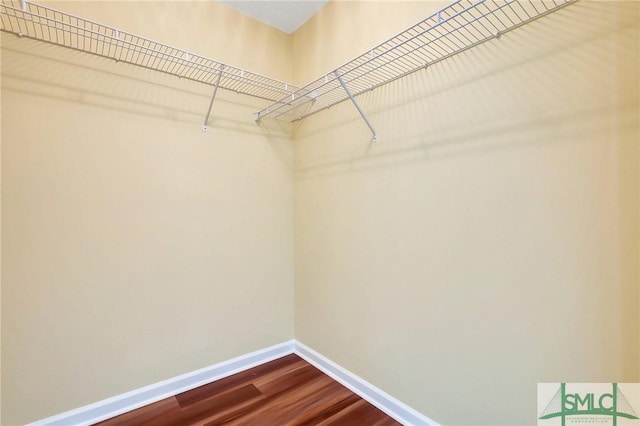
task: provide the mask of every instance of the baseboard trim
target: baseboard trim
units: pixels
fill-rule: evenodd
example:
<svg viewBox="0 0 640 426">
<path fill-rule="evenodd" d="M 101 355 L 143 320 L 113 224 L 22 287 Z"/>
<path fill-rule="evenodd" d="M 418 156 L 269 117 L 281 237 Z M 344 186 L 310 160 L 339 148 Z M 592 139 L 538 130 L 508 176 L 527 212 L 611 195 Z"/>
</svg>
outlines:
<svg viewBox="0 0 640 426">
<path fill-rule="evenodd" d="M 286 342 L 247 354 L 160 382 L 129 392 L 31 423 L 26 426 L 51 426 L 88 425 L 105 420 L 163 399 L 231 375 L 284 356 L 293 353 L 295 341 L 291 340 Z"/>
<path fill-rule="evenodd" d="M 323 372 L 404 425 L 411 426 L 440 426 L 438 423 L 415 410 L 305 345 L 295 340 L 291 340 L 286 342 L 253 352 L 157 383 L 31 423 L 25 426 L 67 426 L 71 425 L 86 426 L 102 421 L 217 380 L 290 354 L 295 353 Z"/>
<path fill-rule="evenodd" d="M 440 426 L 438 423 L 400 401 L 356 375 L 298 341 L 295 341 L 294 352 L 301 357 L 347 388 L 372 404 L 396 420 L 404 425 L 419 426 Z"/>
</svg>

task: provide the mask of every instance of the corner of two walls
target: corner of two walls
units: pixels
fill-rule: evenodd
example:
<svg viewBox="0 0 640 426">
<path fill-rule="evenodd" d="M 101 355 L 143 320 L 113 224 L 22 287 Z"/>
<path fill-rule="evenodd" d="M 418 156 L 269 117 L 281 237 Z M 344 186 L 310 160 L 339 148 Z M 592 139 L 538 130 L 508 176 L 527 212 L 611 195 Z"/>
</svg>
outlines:
<svg viewBox="0 0 640 426">
<path fill-rule="evenodd" d="M 535 424 L 537 382 L 639 382 L 639 184 L 638 119 L 639 5 L 635 2 L 579 2 L 508 34 L 368 93 L 358 99 L 378 133 L 378 143 L 371 143 L 371 133 L 348 101 L 299 122 L 295 135 L 295 228 L 296 338 L 442 424 L 477 425 Z M 360 31 L 375 31 L 379 22 L 382 40 L 400 30 L 386 27 L 390 4 L 383 2 L 332 2 L 295 35 L 296 75 L 308 80 L 337 65 L 371 47 L 355 46 Z M 415 14 L 412 24 L 437 8 L 433 4 L 393 2 L 396 12 L 433 6 L 433 10 Z"/>
<path fill-rule="evenodd" d="M 293 335 L 293 296 L 292 139 L 286 128 L 256 125 L 251 114 L 265 106 L 266 102 L 220 90 L 206 133 L 201 129 L 213 88 L 121 63 L 2 33 L 2 425 L 17 425 L 47 417 L 291 339 Z M 214 2 L 68 2 L 48 5 L 140 34 L 284 80 L 290 80 L 290 40 L 285 35 Z M 209 21 L 223 15 L 227 25 L 211 25 Z M 228 35 L 228 27 L 236 28 L 240 37 Z M 246 43 L 237 47 L 238 37 Z"/>
<path fill-rule="evenodd" d="M 359 98 L 381 136 L 376 145 L 351 104 L 342 103 L 289 128 L 266 122 L 258 128 L 251 120 L 255 100 L 226 94 L 217 99 L 209 133 L 199 130 L 210 97 L 209 89 L 142 70 L 118 67 L 48 46 L 3 43 L 2 142 L 2 305 L 3 424 L 24 423 L 288 339 L 292 336 L 443 424 L 532 424 L 537 381 L 638 381 L 638 189 L 638 4 L 581 2 L 536 23 Z M 290 38 L 209 2 L 194 16 L 177 3 L 60 2 L 60 8 L 179 46 L 198 45 L 197 52 L 274 77 L 303 83 L 344 62 L 444 5 L 424 2 L 332 2 Z M 195 22 L 208 16 L 237 20 L 238 33 L 252 40 L 236 46 L 224 31 L 202 36 Z M 178 29 L 167 40 L 163 27 Z M 19 395 L 30 394 L 39 407 Z"/>
</svg>

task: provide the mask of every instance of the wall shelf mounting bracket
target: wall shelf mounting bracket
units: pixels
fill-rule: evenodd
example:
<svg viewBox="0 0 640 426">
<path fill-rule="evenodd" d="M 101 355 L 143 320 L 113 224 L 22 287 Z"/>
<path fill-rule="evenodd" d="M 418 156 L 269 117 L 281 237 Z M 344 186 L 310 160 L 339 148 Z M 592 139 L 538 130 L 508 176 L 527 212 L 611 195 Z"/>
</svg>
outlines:
<svg viewBox="0 0 640 426">
<path fill-rule="evenodd" d="M 372 133 L 372 141 L 375 142 L 377 141 L 377 134 L 375 130 L 365 114 L 352 94 L 337 70 L 334 73 L 339 82 L 359 113 Z"/>
<path fill-rule="evenodd" d="M 203 128 L 207 131 L 207 125 L 218 88 L 263 99 L 271 103 L 253 115 L 256 121 L 269 117 L 290 122 L 298 121 L 350 98 L 373 134 L 373 140 L 377 141 L 377 134 L 356 101 L 357 96 L 444 60 L 546 16 L 579 0 L 457 0 L 410 27 L 303 87 L 299 87 L 189 52 L 27 0 L 0 0 L 0 31 L 5 32 L 134 65 L 213 86 L 214 92 Z"/>
<path fill-rule="evenodd" d="M 207 122 L 208 124 L 209 119 L 215 99 L 220 83 L 220 82 L 224 68 L 224 65 L 221 65 L 216 82 L 214 88 L 214 89 L 208 110 L 204 121 L 203 130 L 205 133 L 208 129 Z"/>
<path fill-rule="evenodd" d="M 27 0 L 0 0 L 0 31 L 35 40 L 110 59 L 120 63 L 126 63 L 185 79 L 205 84 L 214 87 L 213 97 L 202 129 L 207 130 L 207 124 L 218 89 L 223 89 L 277 103 L 283 98 L 290 99 L 299 88 L 289 83 L 274 79 L 205 57 L 192 52 L 165 44 L 78 16 Z"/>
<path fill-rule="evenodd" d="M 298 121 L 346 100 L 355 98 L 369 91 L 423 69 L 486 42 L 494 40 L 508 32 L 522 27 L 579 0 L 454 0 L 450 4 L 417 23 L 297 90 L 290 94 L 285 94 L 277 101 L 266 107 L 258 114 L 261 118 L 267 116 L 286 121 Z M 544 27 L 534 28 L 534 32 L 544 30 Z M 344 84 L 348 85 L 349 94 L 345 93 Z"/>
</svg>

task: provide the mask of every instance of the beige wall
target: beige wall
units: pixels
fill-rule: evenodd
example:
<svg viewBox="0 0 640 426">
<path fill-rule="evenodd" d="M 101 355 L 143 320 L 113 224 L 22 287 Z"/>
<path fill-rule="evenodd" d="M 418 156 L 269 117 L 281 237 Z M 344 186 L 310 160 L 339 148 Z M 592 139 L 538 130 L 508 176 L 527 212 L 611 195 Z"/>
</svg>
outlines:
<svg viewBox="0 0 640 426">
<path fill-rule="evenodd" d="M 294 62 L 293 71 L 294 84 L 304 85 L 322 76 L 418 22 L 449 3 L 445 1 L 382 1 L 332 0 L 321 11 L 296 31 L 292 39 L 292 45 Z"/>
<path fill-rule="evenodd" d="M 295 152 L 296 338 L 439 422 L 458 425 L 535 424 L 536 382 L 639 381 L 638 252 L 639 187 L 638 118 L 639 3 L 635 2 L 586 2 L 581 2 L 512 33 L 360 97 L 360 103 L 379 133 L 379 143 L 370 144 L 370 132 L 348 101 L 304 120 L 297 126 Z M 370 32 L 389 4 L 333 2 L 295 36 L 294 47 L 315 43 L 305 60 L 296 60 L 295 76 L 318 76 L 364 49 L 346 42 L 356 26 Z M 358 8 L 357 22 L 346 11 Z M 389 35 L 390 28 L 382 26 L 383 33 L 376 41 Z"/>
<path fill-rule="evenodd" d="M 263 101 L 219 91 L 207 134 L 201 130 L 212 88 L 145 70 L 2 34 L 2 287 L 2 425 L 16 425 L 49 416 L 293 338 L 292 151 L 290 134 L 256 126 L 251 113 L 264 107 Z M 197 12 L 187 21 L 183 4 L 93 2 L 67 6 L 107 23 L 113 12 L 121 29 L 161 35 L 162 29 L 181 26 L 189 31 L 163 36 L 174 45 L 192 46 L 198 54 L 228 47 L 234 65 L 290 80 L 290 41 L 277 31 L 224 11 L 214 2 L 194 2 Z M 233 39 L 220 44 L 220 26 L 209 25 L 205 14 L 224 13 L 229 28 L 238 28 L 245 37 L 257 40 L 254 47 L 270 57 L 284 57 L 284 66 L 239 56 Z M 109 10 L 101 20 L 102 7 Z"/>
<path fill-rule="evenodd" d="M 0 424 L 2 421 L 2 316 L 3 318 L 2 311 L 2 243 L 1 245 L 2 237 L 2 139 L 1 135 L 2 131 L 2 101 L 0 97 Z M 2 67 L 2 56 L 0 53 L 0 70 Z M 0 72 L 0 89 L 1 87 L 1 83 L 2 75 Z"/>
<path fill-rule="evenodd" d="M 291 58 L 292 40 L 289 35 L 239 13 L 233 9 L 215 2 L 187 0 L 142 0 L 140 1 L 49 1 L 45 3 L 50 7 L 57 8 L 76 15 L 163 43 L 183 49 L 189 49 L 198 54 L 235 66 L 288 82 L 292 80 L 292 63 Z"/>
<path fill-rule="evenodd" d="M 341 104 L 296 124 L 294 137 L 272 121 L 256 127 L 249 114 L 262 106 L 256 99 L 220 92 L 207 134 L 200 129 L 212 88 L 2 34 L 2 424 L 12 425 L 45 417 L 294 337 L 443 424 L 533 424 L 537 381 L 639 381 L 639 278 L 638 3 L 581 2 L 532 25 L 360 97 L 360 101 L 379 134 L 380 142 L 371 146 L 368 130 L 350 103 Z M 442 2 L 375 2 L 333 1 L 291 38 L 212 2 L 88 2 L 54 3 L 63 9 L 276 78 L 303 83 L 330 70 L 437 9 Z"/>
</svg>

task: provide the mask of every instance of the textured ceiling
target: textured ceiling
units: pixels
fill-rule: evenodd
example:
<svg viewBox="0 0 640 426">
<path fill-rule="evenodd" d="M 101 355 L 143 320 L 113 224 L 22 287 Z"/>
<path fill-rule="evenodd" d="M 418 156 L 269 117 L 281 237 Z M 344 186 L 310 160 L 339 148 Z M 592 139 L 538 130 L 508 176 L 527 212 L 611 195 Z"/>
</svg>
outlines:
<svg viewBox="0 0 640 426">
<path fill-rule="evenodd" d="M 280 0 L 216 0 L 219 2 L 237 10 L 242 13 L 253 18 L 276 28 L 284 32 L 291 34 L 309 19 L 325 5 L 330 0 L 290 0 L 286 1 Z"/>
</svg>

